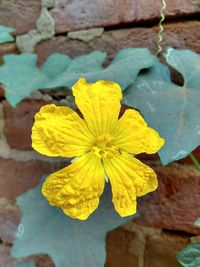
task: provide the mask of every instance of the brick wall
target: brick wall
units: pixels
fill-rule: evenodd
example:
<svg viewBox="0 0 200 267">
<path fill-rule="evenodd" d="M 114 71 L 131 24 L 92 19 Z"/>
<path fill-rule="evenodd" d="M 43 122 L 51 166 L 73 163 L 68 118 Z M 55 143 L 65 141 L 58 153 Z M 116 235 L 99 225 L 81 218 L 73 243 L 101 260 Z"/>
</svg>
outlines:
<svg viewBox="0 0 200 267">
<path fill-rule="evenodd" d="M 103 0 L 99 1 L 79 0 L 32 0 L 28 1 L 22 0 L 0 0 L 0 24 L 16 28 L 16 43 L 4 44 L 0 45 L 0 56 L 11 53 L 19 53 L 25 51 L 33 51 L 39 55 L 38 65 L 42 63 L 51 53 L 58 52 L 64 53 L 74 57 L 96 49 L 106 51 L 110 60 L 119 49 L 126 47 L 147 47 L 155 54 L 156 48 L 160 4 L 160 0 Z M 157 171 L 159 182 L 159 190 L 139 200 L 139 209 L 141 216 L 130 223 L 109 233 L 107 237 L 107 252 L 106 267 L 176 267 L 180 266 L 175 257 L 177 252 L 194 240 L 199 238 L 200 230 L 193 226 L 193 222 L 200 216 L 200 174 L 191 166 L 183 164 L 187 161 L 172 164 L 166 167 L 161 166 L 157 157 L 151 157 L 150 163 L 148 158 L 143 158 Z M 20 211 L 15 202 L 17 196 L 36 185 L 43 173 L 52 172 L 57 168 L 57 160 L 44 157 L 38 154 L 31 149 L 30 133 L 34 115 L 44 103 L 58 102 L 63 101 L 62 97 L 52 97 L 48 91 L 43 91 L 20 103 L 16 109 L 12 108 L 4 98 L 4 90 L 0 87 L 0 226 L 0 267 L 14 267 L 16 261 L 10 257 L 10 250 L 16 229 L 20 219 Z M 188 48 L 200 53 L 200 7 L 189 0 L 168 0 L 163 47 L 172 46 L 176 48 Z M 54 263 L 47 257 L 42 255 L 34 257 L 38 267 L 52 267 Z M 34 33 L 39 32 L 44 24 L 48 23 L 47 32 L 43 32 L 40 39 L 36 41 Z M 101 31 L 89 31 L 95 27 L 101 27 Z M 30 33 L 32 42 L 27 42 L 26 36 L 30 39 Z M 90 35 L 90 40 L 85 39 L 85 35 Z M 89 30 L 86 34 L 79 30 Z M 80 31 L 75 35 L 73 31 Z M 44 14 L 49 14 L 45 18 Z"/>
</svg>

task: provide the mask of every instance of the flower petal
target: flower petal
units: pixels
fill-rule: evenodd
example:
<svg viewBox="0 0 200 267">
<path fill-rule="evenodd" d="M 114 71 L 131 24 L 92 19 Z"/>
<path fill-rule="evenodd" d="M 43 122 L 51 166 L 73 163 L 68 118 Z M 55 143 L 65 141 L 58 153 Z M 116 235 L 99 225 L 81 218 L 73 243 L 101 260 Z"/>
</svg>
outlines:
<svg viewBox="0 0 200 267">
<path fill-rule="evenodd" d="M 136 213 L 136 196 L 142 196 L 156 189 L 158 184 L 155 172 L 149 167 L 127 153 L 125 152 L 109 160 L 105 159 L 103 162 L 107 176 L 109 177 L 112 187 L 113 197 L 113 201 L 116 210 L 122 217 L 131 215 Z"/>
<path fill-rule="evenodd" d="M 106 133 L 113 129 L 117 122 L 121 105 L 120 106 L 120 101 L 122 97 L 121 89 L 119 85 L 113 82 L 107 81 L 98 81 L 95 83 L 87 83 L 85 79 L 81 78 L 72 88 L 76 103 L 83 115 L 87 123 L 88 127 L 95 136 L 97 136 L 103 133 Z"/>
<path fill-rule="evenodd" d="M 78 114 L 71 109 L 66 107 L 60 107 L 52 104 L 43 106 L 40 110 L 35 116 L 35 122 L 32 129 L 32 147 L 39 152 L 45 155 L 54 157 L 59 156 L 66 157 L 70 157 L 79 156 L 86 152 L 90 149 L 93 142 L 93 137 L 89 131 L 87 126 L 85 122 L 80 118 Z"/>
<path fill-rule="evenodd" d="M 113 140 L 113 145 L 117 146 L 122 149 L 130 153 L 137 154 L 145 152 L 146 153 L 151 154 L 155 153 L 160 150 L 160 149 L 164 144 L 164 139 L 160 137 L 158 133 L 153 129 L 149 127 L 139 112 L 133 109 L 127 109 L 124 114 L 119 120 L 116 129 L 112 132 Z"/>
<path fill-rule="evenodd" d="M 99 202 L 99 198 L 103 191 L 104 187 L 104 176 L 105 172 L 100 159 L 94 156 L 90 151 L 89 153 L 85 154 L 73 163 L 65 168 L 49 176 L 44 183 L 42 191 L 45 197 L 47 198 L 51 205 L 57 206 L 61 208 L 65 214 L 78 219 L 83 220 L 87 219 L 90 214 L 98 207 Z"/>
</svg>

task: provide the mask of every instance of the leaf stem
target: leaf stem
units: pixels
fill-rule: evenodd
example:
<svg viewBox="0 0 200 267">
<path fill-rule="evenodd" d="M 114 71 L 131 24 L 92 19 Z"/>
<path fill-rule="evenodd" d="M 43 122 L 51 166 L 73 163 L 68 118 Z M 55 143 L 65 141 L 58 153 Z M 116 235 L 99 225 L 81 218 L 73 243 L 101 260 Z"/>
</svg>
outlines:
<svg viewBox="0 0 200 267">
<path fill-rule="evenodd" d="M 194 165 L 199 172 L 200 172 L 200 163 L 192 153 L 190 153 L 189 156 L 191 159 Z"/>
</svg>

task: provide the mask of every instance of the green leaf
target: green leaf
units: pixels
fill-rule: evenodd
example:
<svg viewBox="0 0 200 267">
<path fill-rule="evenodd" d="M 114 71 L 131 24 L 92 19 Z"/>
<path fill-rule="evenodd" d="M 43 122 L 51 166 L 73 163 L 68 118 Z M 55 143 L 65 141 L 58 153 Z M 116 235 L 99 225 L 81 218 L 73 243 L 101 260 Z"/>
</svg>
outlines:
<svg viewBox="0 0 200 267">
<path fill-rule="evenodd" d="M 199 172 L 200 172 L 200 164 L 196 157 L 191 153 L 190 152 L 189 156 L 191 159 L 194 165 Z"/>
<path fill-rule="evenodd" d="M 28 261 L 30 262 L 17 263 L 16 266 L 17 267 L 36 267 L 35 263 L 32 261 Z"/>
<path fill-rule="evenodd" d="M 184 250 L 179 253 L 178 252 L 177 259 L 182 266 L 185 267 L 199 267 L 200 265 L 200 242 L 196 242 L 196 243 L 191 244 L 187 246 Z"/>
<path fill-rule="evenodd" d="M 120 51 L 108 67 L 104 68 L 103 65 L 106 57 L 106 53 L 98 51 L 72 59 L 65 55 L 59 54 L 54 54 L 50 56 L 40 69 L 36 66 L 37 56 L 34 54 L 8 55 L 4 56 L 4 64 L 0 68 L 0 82 L 5 86 L 5 95 L 10 104 L 15 107 L 17 103 L 29 95 L 33 91 L 46 88 L 50 89 L 54 89 L 62 87 L 66 87 L 70 88 L 80 77 L 85 78 L 90 82 L 94 82 L 97 80 L 111 80 L 120 84 L 123 90 L 128 87 L 135 79 L 141 69 L 147 68 L 151 66 L 155 63 L 155 58 L 147 49 L 141 48 L 128 48 Z"/>
<path fill-rule="evenodd" d="M 165 145 L 159 152 L 161 160 L 164 165 L 176 160 L 186 157 L 193 150 L 200 145 L 200 55 L 197 54 L 189 50 L 182 50 L 168 49 L 168 50 L 165 56 L 168 63 L 170 65 L 183 75 L 184 81 L 184 86 L 179 86 L 173 83 L 170 78 L 170 73 L 167 67 L 158 62 L 155 67 L 151 68 L 149 71 L 139 75 L 134 84 L 129 87 L 125 92 L 124 103 L 132 107 L 139 109 L 145 119 L 151 127 L 157 130 L 166 141 Z"/>
<path fill-rule="evenodd" d="M 0 25 L 0 44 L 8 42 L 10 42 L 14 41 L 14 39 L 12 35 L 9 34 L 15 30 L 12 28 L 7 27 Z"/>
<path fill-rule="evenodd" d="M 48 254 L 53 260 L 57 267 L 78 267 L 82 266 L 93 267 L 103 267 L 105 260 L 105 241 L 107 232 L 130 220 L 130 217 L 126 218 L 121 218 L 114 210 L 111 200 L 111 195 L 109 185 L 108 183 L 100 200 L 100 204 L 97 210 L 92 214 L 88 220 L 84 221 L 75 220 L 67 216 L 58 208 L 50 206 L 45 198 L 42 196 L 41 191 L 42 181 L 38 186 L 19 197 L 17 201 L 22 211 L 22 218 L 18 233 L 15 241 L 12 253 L 14 257 L 18 258 L 38 254 Z"/>
</svg>

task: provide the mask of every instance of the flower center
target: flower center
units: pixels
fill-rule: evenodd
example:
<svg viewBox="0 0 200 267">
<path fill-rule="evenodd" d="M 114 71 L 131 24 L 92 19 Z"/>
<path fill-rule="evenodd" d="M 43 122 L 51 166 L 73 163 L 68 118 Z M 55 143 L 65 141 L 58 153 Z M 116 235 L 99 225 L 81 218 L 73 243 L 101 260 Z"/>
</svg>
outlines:
<svg viewBox="0 0 200 267">
<path fill-rule="evenodd" d="M 99 136 L 96 139 L 95 143 L 92 148 L 92 152 L 98 157 L 101 158 L 110 159 L 114 157 L 115 155 L 119 153 L 119 151 L 117 147 L 113 145 L 112 146 L 111 140 L 112 142 L 112 136 L 111 138 L 110 134 L 103 134 Z"/>
</svg>

